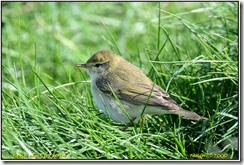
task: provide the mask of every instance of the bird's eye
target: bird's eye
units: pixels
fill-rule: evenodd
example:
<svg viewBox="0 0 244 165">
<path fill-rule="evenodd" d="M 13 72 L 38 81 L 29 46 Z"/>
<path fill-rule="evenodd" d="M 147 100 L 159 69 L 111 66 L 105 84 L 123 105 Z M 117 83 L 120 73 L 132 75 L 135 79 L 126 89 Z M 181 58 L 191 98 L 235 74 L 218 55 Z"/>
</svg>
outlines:
<svg viewBox="0 0 244 165">
<path fill-rule="evenodd" d="M 98 63 L 93 66 L 98 67 L 99 67 L 103 65 L 104 66 L 105 66 L 110 62 L 108 61 L 106 62 Z"/>
<path fill-rule="evenodd" d="M 98 67 L 102 65 L 103 64 L 96 64 L 95 67 Z"/>
</svg>

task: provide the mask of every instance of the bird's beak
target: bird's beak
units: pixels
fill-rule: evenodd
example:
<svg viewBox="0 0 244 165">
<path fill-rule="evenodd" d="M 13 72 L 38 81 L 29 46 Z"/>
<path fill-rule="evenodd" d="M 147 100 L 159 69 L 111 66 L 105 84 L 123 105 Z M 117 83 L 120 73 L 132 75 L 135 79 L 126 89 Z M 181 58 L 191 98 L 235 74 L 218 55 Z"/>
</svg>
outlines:
<svg viewBox="0 0 244 165">
<path fill-rule="evenodd" d="M 87 64 L 77 64 L 76 67 L 80 67 L 87 68 L 88 67 Z"/>
</svg>

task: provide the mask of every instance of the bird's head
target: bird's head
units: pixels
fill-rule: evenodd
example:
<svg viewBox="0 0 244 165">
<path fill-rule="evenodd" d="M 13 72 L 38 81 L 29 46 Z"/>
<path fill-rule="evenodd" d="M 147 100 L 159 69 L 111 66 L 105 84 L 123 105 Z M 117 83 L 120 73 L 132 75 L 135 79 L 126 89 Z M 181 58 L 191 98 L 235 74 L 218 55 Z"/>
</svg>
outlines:
<svg viewBox="0 0 244 165">
<path fill-rule="evenodd" d="M 86 63 L 82 64 L 78 64 L 75 66 L 80 67 L 82 67 L 87 69 L 89 76 L 90 74 L 91 79 L 96 79 L 96 78 L 106 74 L 113 69 L 116 65 L 115 65 L 121 57 L 112 52 L 106 50 L 102 50 L 94 54 Z"/>
</svg>

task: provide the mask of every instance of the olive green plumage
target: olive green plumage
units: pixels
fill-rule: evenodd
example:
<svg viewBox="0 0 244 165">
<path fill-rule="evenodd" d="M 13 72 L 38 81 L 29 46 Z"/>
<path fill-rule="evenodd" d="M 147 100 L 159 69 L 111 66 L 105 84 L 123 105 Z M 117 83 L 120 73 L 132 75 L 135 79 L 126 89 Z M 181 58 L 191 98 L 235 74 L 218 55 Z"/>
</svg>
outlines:
<svg viewBox="0 0 244 165">
<path fill-rule="evenodd" d="M 85 64 L 79 65 L 84 67 L 88 69 L 88 72 L 92 78 L 94 82 L 95 87 L 103 94 L 105 98 L 112 98 L 114 97 L 111 91 L 110 86 L 111 86 L 114 92 L 120 100 L 127 104 L 131 104 L 136 106 L 145 105 L 146 102 L 151 92 L 150 100 L 147 105 L 156 109 L 162 109 L 163 114 L 163 110 L 170 114 L 176 114 L 195 120 L 204 119 L 208 119 L 195 113 L 185 110 L 178 105 L 162 88 L 152 82 L 139 68 L 112 52 L 103 50 L 98 52 L 91 57 Z"/>
</svg>

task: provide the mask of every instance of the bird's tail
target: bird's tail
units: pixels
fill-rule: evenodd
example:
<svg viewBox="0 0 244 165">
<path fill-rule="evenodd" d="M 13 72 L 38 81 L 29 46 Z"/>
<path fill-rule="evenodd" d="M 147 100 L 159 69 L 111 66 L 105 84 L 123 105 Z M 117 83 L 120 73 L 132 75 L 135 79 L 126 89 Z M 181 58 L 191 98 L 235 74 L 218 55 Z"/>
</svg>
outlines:
<svg viewBox="0 0 244 165">
<path fill-rule="evenodd" d="M 177 115 L 183 116 L 190 119 L 195 120 L 207 120 L 208 118 L 201 116 L 193 112 L 188 111 L 183 109 L 175 111 L 174 115 L 175 114 L 179 114 Z"/>
</svg>

